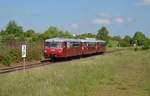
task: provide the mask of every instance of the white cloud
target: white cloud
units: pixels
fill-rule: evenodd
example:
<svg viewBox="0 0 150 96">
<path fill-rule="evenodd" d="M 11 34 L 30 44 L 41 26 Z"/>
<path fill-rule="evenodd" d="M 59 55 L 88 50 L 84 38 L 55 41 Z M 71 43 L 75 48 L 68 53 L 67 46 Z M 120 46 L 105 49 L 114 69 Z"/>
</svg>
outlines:
<svg viewBox="0 0 150 96">
<path fill-rule="evenodd" d="M 117 17 L 121 15 L 119 14 L 115 14 L 105 13 L 101 13 L 99 14 L 98 15 L 98 16 L 103 17 Z"/>
<path fill-rule="evenodd" d="M 137 6 L 141 6 L 150 5 L 150 0 L 144 0 L 143 2 L 138 2 L 134 4 Z"/>
<path fill-rule="evenodd" d="M 71 24 L 70 28 L 71 27 L 73 29 L 77 29 L 79 27 L 78 24 Z"/>
<path fill-rule="evenodd" d="M 115 21 L 118 23 L 123 23 L 125 21 L 121 18 L 117 18 Z"/>
<path fill-rule="evenodd" d="M 112 16 L 112 14 L 104 13 L 100 13 L 99 16 L 104 17 L 108 17 Z"/>
<path fill-rule="evenodd" d="M 131 16 L 130 18 L 129 16 L 127 19 L 128 22 L 131 22 L 132 20 Z"/>
<path fill-rule="evenodd" d="M 97 18 L 91 22 L 95 23 L 93 24 L 112 24 L 112 22 L 108 19 Z"/>
</svg>

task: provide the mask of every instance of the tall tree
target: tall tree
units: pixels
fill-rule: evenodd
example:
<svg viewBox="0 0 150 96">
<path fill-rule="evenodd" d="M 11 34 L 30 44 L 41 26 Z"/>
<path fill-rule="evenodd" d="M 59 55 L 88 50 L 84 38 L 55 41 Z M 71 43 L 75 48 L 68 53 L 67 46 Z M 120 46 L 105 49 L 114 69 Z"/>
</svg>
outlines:
<svg viewBox="0 0 150 96">
<path fill-rule="evenodd" d="M 0 34 L 2 37 L 2 41 L 6 42 L 5 41 L 7 42 L 8 40 L 11 44 L 11 42 L 15 42 L 15 40 L 22 41 L 24 41 L 24 36 L 22 27 L 17 25 L 15 21 L 9 21 L 8 26 L 7 24 L 6 29 L 1 31 Z"/>
<path fill-rule="evenodd" d="M 130 42 L 132 38 L 128 35 L 127 34 L 124 38 L 124 41 L 128 43 L 130 43 Z"/>
<path fill-rule="evenodd" d="M 146 38 L 145 34 L 144 34 L 141 32 L 136 32 L 133 37 L 133 43 L 136 43 L 137 41 L 138 45 L 142 45 L 142 42 L 146 40 Z"/>
<path fill-rule="evenodd" d="M 22 27 L 17 25 L 15 21 L 9 21 L 8 25 L 6 27 L 5 33 L 8 34 L 13 34 L 15 36 L 19 36 L 23 34 L 23 28 Z"/>
<path fill-rule="evenodd" d="M 105 40 L 108 44 L 109 37 L 108 35 L 109 33 L 109 32 L 106 27 L 103 26 L 100 30 L 99 28 L 96 38 L 97 36 L 97 39 L 101 40 Z"/>
<path fill-rule="evenodd" d="M 96 38 L 96 35 L 91 33 L 83 33 L 85 34 L 77 35 L 76 39 L 77 38 L 83 39 L 88 38 Z"/>
<path fill-rule="evenodd" d="M 113 39 L 111 40 L 117 40 L 115 41 L 121 42 L 122 40 L 123 39 L 119 36 L 115 36 L 111 38 Z"/>
<path fill-rule="evenodd" d="M 24 33 L 26 37 L 32 37 L 35 33 L 35 31 L 31 29 L 28 30 Z"/>
</svg>

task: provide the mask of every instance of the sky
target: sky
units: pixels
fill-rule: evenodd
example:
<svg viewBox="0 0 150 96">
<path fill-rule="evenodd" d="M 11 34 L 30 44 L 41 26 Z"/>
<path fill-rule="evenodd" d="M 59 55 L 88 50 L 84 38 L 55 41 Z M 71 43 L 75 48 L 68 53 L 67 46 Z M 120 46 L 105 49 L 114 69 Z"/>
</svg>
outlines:
<svg viewBox="0 0 150 96">
<path fill-rule="evenodd" d="M 123 37 L 127 35 L 133 36 L 136 31 L 140 31 L 144 33 L 147 37 L 150 37 L 150 0 L 0 0 L 0 30 L 5 29 L 7 25 L 10 20 L 15 20 L 18 25 L 23 26 L 24 31 L 28 30 L 29 29 L 33 29 L 37 32 L 41 33 L 48 29 L 49 26 L 55 26 L 59 29 L 64 31 L 68 30 L 70 33 L 75 34 L 79 34 L 88 33 L 97 34 L 98 30 L 103 26 L 106 26 L 109 31 L 109 35 L 114 36 L 119 36 Z"/>
</svg>

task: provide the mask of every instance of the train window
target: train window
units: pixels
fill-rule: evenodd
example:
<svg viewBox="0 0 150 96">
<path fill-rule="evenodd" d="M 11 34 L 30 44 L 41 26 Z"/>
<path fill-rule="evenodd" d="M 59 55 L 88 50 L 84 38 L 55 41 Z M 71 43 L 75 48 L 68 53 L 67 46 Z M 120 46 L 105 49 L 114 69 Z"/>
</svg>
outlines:
<svg viewBox="0 0 150 96">
<path fill-rule="evenodd" d="M 72 47 L 80 47 L 81 45 L 81 43 L 79 42 L 72 42 Z"/>
<path fill-rule="evenodd" d="M 45 44 L 45 48 L 63 48 L 60 46 L 62 46 L 61 42 L 46 42 Z"/>
<path fill-rule="evenodd" d="M 90 47 L 95 47 L 96 45 L 96 43 L 94 42 L 91 42 L 87 43 L 87 46 Z"/>
<path fill-rule="evenodd" d="M 67 42 L 63 42 L 63 48 L 67 48 Z"/>
<path fill-rule="evenodd" d="M 67 48 L 76 48 L 81 46 L 81 43 L 79 42 L 67 42 Z"/>
<path fill-rule="evenodd" d="M 57 48 L 57 46 L 56 42 L 50 42 L 50 47 L 48 48 Z"/>
<path fill-rule="evenodd" d="M 99 42 L 99 46 L 105 46 L 105 43 L 103 42 Z"/>
<path fill-rule="evenodd" d="M 71 48 L 71 42 L 67 42 L 67 48 Z"/>
<path fill-rule="evenodd" d="M 46 42 L 45 44 L 45 48 L 49 48 L 49 42 Z"/>
<path fill-rule="evenodd" d="M 57 42 L 57 48 L 62 48 L 62 43 L 61 42 Z"/>
</svg>

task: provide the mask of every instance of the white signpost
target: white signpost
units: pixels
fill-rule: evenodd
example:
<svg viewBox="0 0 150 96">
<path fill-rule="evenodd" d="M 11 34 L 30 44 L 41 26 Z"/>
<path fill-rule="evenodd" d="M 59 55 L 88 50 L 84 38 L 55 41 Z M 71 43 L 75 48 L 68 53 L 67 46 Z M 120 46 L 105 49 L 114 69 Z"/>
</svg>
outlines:
<svg viewBox="0 0 150 96">
<path fill-rule="evenodd" d="M 26 51 L 26 45 L 22 45 L 22 57 L 24 60 L 24 73 L 25 71 L 25 63 Z"/>
</svg>

